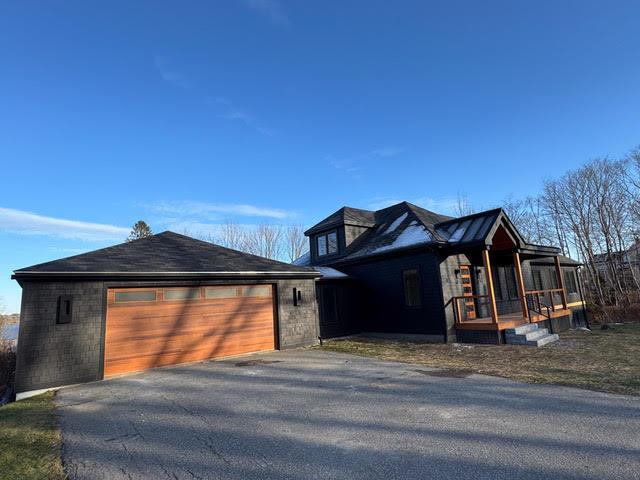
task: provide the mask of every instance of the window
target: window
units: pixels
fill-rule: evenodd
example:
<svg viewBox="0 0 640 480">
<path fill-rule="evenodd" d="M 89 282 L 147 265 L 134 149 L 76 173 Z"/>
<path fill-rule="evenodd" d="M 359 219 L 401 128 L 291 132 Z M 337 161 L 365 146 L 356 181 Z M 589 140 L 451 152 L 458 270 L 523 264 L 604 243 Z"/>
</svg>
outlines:
<svg viewBox="0 0 640 480">
<path fill-rule="evenodd" d="M 338 251 L 338 242 L 337 231 L 333 231 L 322 235 L 317 235 L 317 255 L 320 256 L 337 253 Z"/>
<path fill-rule="evenodd" d="M 206 288 L 205 293 L 205 298 L 209 299 L 222 298 L 229 298 L 237 296 L 237 287 L 214 287 Z"/>
<path fill-rule="evenodd" d="M 69 295 L 62 295 L 58 299 L 57 324 L 63 324 L 70 323 L 72 319 L 73 305 L 73 297 Z"/>
<path fill-rule="evenodd" d="M 421 306 L 421 298 L 420 277 L 418 269 L 411 269 L 402 271 L 404 292 L 405 306 L 412 307 L 417 307 Z"/>
<path fill-rule="evenodd" d="M 164 289 L 164 300 L 185 300 L 200 299 L 200 288 L 183 288 L 181 289 Z"/>
<path fill-rule="evenodd" d="M 327 254 L 327 239 L 326 235 L 322 235 L 317 237 L 317 250 L 318 256 L 323 256 Z"/>
<path fill-rule="evenodd" d="M 119 303 L 124 302 L 151 301 L 156 301 L 156 290 L 150 290 L 148 291 L 121 291 L 115 293 L 115 302 Z"/>
<path fill-rule="evenodd" d="M 519 298 L 518 295 L 517 285 L 515 275 L 515 269 L 511 266 L 498 266 L 494 271 L 494 287 L 498 300 L 515 300 Z"/>
<path fill-rule="evenodd" d="M 242 292 L 243 296 L 251 297 L 260 296 L 270 296 L 271 292 L 271 287 L 267 285 L 262 285 L 264 286 L 259 286 L 243 287 Z"/>
<path fill-rule="evenodd" d="M 566 292 L 569 294 L 573 294 L 578 293 L 577 282 L 575 272 L 571 270 L 564 270 L 564 280 Z"/>
<path fill-rule="evenodd" d="M 540 270 L 538 269 L 534 269 L 536 270 L 532 270 L 532 273 L 534 282 L 534 286 L 535 290 L 542 290 L 543 288 L 542 275 Z"/>
</svg>

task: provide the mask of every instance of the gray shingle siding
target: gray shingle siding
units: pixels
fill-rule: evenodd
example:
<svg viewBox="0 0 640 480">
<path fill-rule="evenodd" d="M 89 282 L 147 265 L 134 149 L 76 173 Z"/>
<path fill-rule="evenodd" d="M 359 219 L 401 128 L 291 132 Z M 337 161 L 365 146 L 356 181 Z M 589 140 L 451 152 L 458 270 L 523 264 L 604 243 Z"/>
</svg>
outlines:
<svg viewBox="0 0 640 480">
<path fill-rule="evenodd" d="M 21 317 L 17 353 L 16 390 L 20 392 L 62 385 L 86 382 L 101 379 L 101 374 L 103 311 L 105 299 L 103 282 L 56 283 L 26 282 L 23 285 Z M 70 324 L 56 324 L 58 299 L 59 295 L 73 295 L 73 316 Z"/>
<path fill-rule="evenodd" d="M 315 291 L 315 280 L 280 280 L 277 284 L 277 294 L 279 325 L 279 336 L 280 348 L 284 349 L 309 345 L 316 343 L 319 335 L 318 318 L 318 310 Z M 293 288 L 300 290 L 302 298 L 297 307 L 293 304 Z"/>
</svg>

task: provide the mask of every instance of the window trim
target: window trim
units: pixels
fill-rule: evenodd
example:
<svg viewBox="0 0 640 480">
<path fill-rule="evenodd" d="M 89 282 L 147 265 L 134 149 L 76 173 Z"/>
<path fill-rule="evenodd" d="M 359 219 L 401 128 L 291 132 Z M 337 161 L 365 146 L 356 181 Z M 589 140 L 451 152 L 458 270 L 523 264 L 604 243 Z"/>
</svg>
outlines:
<svg viewBox="0 0 640 480">
<path fill-rule="evenodd" d="M 323 257 L 338 254 L 340 251 L 338 229 L 334 229 L 324 233 L 316 235 L 316 257 Z M 335 250 L 330 252 L 330 243 L 329 238 L 331 235 L 335 235 Z M 323 241 L 324 245 L 325 253 L 320 253 L 320 242 Z"/>
<path fill-rule="evenodd" d="M 402 290 L 403 296 L 403 307 L 413 309 L 418 309 L 422 308 L 423 303 L 422 292 L 422 279 L 421 272 L 419 267 L 414 267 L 412 268 L 406 268 L 401 271 Z M 417 303 L 413 304 L 409 303 L 409 300 L 407 286 L 407 274 L 411 272 L 415 272 L 416 277 L 417 281 Z"/>
</svg>

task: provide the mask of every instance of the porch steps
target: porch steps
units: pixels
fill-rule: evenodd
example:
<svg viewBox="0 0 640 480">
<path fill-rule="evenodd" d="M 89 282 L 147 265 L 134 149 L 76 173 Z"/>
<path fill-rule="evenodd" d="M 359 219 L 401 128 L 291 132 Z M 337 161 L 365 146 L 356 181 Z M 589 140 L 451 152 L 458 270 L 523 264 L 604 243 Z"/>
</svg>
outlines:
<svg viewBox="0 0 640 480">
<path fill-rule="evenodd" d="M 560 337 L 556 334 L 550 334 L 546 328 L 539 328 L 538 324 L 534 323 L 519 325 L 518 327 L 505 330 L 505 339 L 507 344 L 535 346 L 539 347 L 557 341 Z"/>
</svg>

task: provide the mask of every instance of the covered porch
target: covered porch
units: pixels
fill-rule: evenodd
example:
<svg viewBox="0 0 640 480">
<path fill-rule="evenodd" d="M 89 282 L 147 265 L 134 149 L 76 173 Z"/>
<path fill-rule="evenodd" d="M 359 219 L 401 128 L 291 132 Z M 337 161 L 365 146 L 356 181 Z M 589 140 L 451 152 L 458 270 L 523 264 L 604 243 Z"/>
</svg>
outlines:
<svg viewBox="0 0 640 480">
<path fill-rule="evenodd" d="M 460 285 L 462 293 L 451 298 L 456 332 L 477 331 L 498 332 L 524 324 L 542 322 L 551 327 L 554 319 L 570 316 L 562 270 L 559 258 L 559 250 L 553 247 L 534 245 L 526 243 L 501 209 L 453 220 L 445 226 L 450 242 L 455 245 L 450 252 L 466 259 L 466 264 L 460 263 L 460 267 L 455 270 L 456 284 Z M 537 280 L 532 274 L 529 262 L 541 258 L 553 258 L 554 271 L 544 286 L 542 280 Z"/>
</svg>

